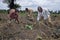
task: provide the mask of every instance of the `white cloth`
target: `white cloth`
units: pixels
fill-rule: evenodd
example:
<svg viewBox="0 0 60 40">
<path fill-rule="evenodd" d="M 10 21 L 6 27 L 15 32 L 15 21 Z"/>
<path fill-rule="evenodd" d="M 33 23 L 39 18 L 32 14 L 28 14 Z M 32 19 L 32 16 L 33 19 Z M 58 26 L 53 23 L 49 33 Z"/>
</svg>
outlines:
<svg viewBox="0 0 60 40">
<path fill-rule="evenodd" d="M 38 11 L 37 21 L 39 21 L 41 16 L 43 16 L 45 21 L 50 15 L 50 12 L 47 10 L 43 9 L 42 13 Z"/>
</svg>

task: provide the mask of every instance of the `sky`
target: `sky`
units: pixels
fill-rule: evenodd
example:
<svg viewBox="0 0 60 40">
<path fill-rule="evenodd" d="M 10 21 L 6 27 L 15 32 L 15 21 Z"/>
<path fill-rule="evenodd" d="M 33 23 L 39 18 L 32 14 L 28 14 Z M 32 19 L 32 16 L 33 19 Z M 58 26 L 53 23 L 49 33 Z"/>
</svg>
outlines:
<svg viewBox="0 0 60 40">
<path fill-rule="evenodd" d="M 20 5 L 21 5 L 21 10 L 24 10 L 26 8 L 30 8 L 34 10 L 37 10 L 37 7 L 40 6 L 45 9 L 54 10 L 52 11 L 60 10 L 60 0 L 16 0 L 15 4 L 16 3 Z M 8 9 L 7 4 L 2 2 L 4 0 L 0 0 L 0 9 Z M 20 8 L 19 7 L 19 9 L 20 9 Z"/>
</svg>

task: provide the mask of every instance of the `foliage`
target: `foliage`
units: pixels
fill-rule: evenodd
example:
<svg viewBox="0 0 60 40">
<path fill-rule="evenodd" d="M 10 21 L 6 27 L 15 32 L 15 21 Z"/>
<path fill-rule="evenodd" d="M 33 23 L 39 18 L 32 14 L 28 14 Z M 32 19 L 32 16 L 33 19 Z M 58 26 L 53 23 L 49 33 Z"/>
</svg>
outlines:
<svg viewBox="0 0 60 40">
<path fill-rule="evenodd" d="M 3 3 L 9 3 L 7 4 L 11 3 L 11 0 L 4 0 Z M 17 0 L 13 0 L 15 1 Z"/>
<path fill-rule="evenodd" d="M 4 0 L 3 2 L 8 4 L 8 6 L 11 10 L 12 8 L 16 9 L 22 7 L 18 4 L 13 3 L 17 0 Z"/>
<path fill-rule="evenodd" d="M 28 29 L 32 30 L 32 27 L 34 26 L 30 25 L 26 25 L 25 28 Z"/>
<path fill-rule="evenodd" d="M 43 40 L 41 38 L 37 38 L 37 40 Z"/>
<path fill-rule="evenodd" d="M 15 9 L 20 8 L 22 7 L 18 4 L 14 4 L 13 8 Z M 7 6 L 10 8 L 10 5 Z"/>
</svg>

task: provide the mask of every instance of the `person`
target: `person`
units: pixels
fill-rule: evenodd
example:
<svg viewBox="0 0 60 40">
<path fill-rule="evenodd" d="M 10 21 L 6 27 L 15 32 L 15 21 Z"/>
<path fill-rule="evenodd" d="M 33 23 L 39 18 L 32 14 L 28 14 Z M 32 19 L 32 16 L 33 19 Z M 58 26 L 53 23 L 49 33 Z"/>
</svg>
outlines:
<svg viewBox="0 0 60 40">
<path fill-rule="evenodd" d="M 30 24 L 34 26 L 36 23 L 34 19 L 34 17 L 33 10 L 29 8 L 30 9 L 27 8 L 25 9 L 26 15 L 27 20 L 30 20 L 26 22 L 29 24 Z"/>
<path fill-rule="evenodd" d="M 38 9 L 38 12 L 37 21 L 40 22 L 38 21 L 43 22 L 46 24 L 48 24 L 48 23 L 52 25 L 51 17 L 50 16 L 50 12 L 48 10 L 44 9 L 43 8 L 39 6 L 37 9 Z"/>
<path fill-rule="evenodd" d="M 19 18 L 18 13 L 20 12 L 16 9 L 15 11 L 16 15 L 15 13 L 16 17 L 15 21 L 17 21 L 19 25 L 19 23 L 18 16 Z"/>
<path fill-rule="evenodd" d="M 26 12 L 26 16 L 28 20 L 33 21 L 33 10 L 31 9 L 26 8 L 25 10 Z"/>
<path fill-rule="evenodd" d="M 13 19 L 19 23 L 18 16 L 18 11 L 15 9 L 10 9 L 9 14 L 8 12 L 8 17 L 10 21 L 13 20 Z"/>
</svg>

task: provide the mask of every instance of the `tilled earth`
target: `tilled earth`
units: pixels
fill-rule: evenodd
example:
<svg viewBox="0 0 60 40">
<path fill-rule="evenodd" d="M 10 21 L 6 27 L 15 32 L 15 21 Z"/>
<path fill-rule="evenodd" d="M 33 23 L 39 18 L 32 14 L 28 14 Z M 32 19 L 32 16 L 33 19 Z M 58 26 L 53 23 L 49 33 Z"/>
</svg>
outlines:
<svg viewBox="0 0 60 40">
<path fill-rule="evenodd" d="M 0 16 L 0 40 L 3 40 L 1 39 L 6 40 L 38 40 L 42 39 L 43 40 L 60 40 L 60 18 L 59 20 L 60 16 L 56 16 L 56 17 L 51 16 L 53 25 L 47 24 L 47 25 L 43 23 L 40 23 L 40 24 L 36 22 L 36 17 L 34 17 L 34 22 L 32 21 L 30 21 L 24 16 L 19 15 L 19 19 L 20 23 L 18 24 L 14 21 L 11 22 L 13 23 L 7 23 L 9 22 L 8 19 L 7 14 L 5 14 L 1 13 Z M 32 24 L 34 26 L 32 28 L 34 29 L 30 30 L 25 29 L 25 25 L 27 25 L 28 24 Z M 37 24 L 34 24 L 35 23 Z M 50 26 L 49 27 L 49 25 L 50 25 Z M 39 39 L 39 38 L 40 38 L 40 39 Z"/>
</svg>

